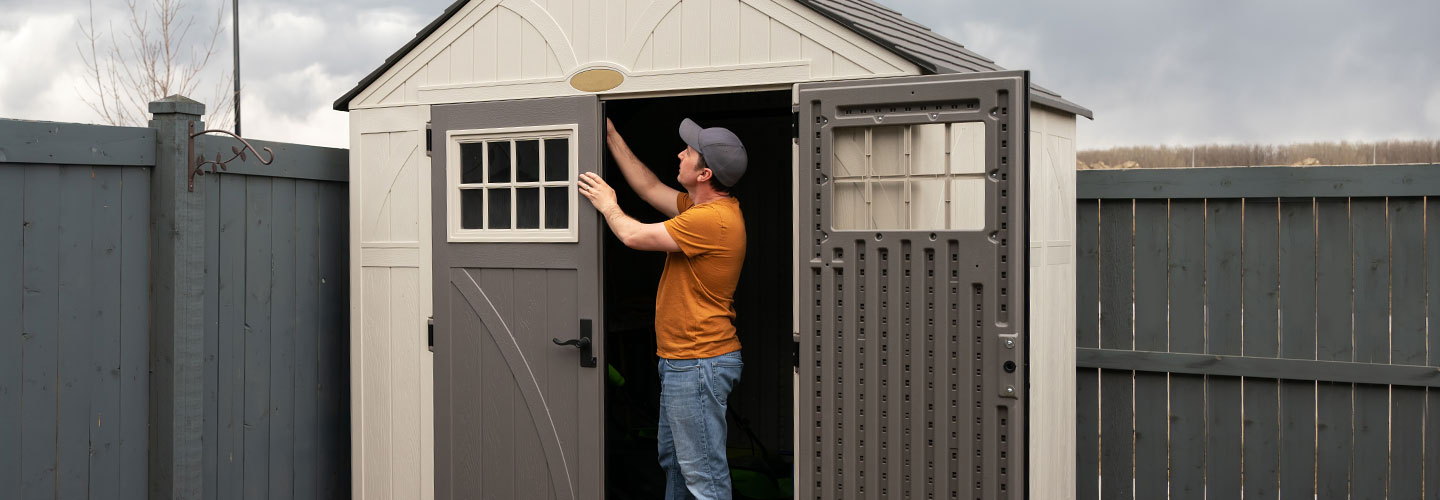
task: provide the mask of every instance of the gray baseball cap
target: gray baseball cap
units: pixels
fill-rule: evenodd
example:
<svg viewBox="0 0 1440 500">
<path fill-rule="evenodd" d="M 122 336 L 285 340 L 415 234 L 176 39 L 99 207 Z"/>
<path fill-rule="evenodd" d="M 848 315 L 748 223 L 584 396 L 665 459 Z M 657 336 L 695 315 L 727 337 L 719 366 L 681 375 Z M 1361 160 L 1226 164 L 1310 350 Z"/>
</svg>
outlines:
<svg viewBox="0 0 1440 500">
<path fill-rule="evenodd" d="M 703 128 L 686 117 L 679 126 L 679 134 L 686 144 L 698 152 L 712 171 L 716 179 L 726 186 L 734 186 L 745 173 L 748 159 L 745 148 L 737 136 L 729 130 L 721 127 Z"/>
</svg>

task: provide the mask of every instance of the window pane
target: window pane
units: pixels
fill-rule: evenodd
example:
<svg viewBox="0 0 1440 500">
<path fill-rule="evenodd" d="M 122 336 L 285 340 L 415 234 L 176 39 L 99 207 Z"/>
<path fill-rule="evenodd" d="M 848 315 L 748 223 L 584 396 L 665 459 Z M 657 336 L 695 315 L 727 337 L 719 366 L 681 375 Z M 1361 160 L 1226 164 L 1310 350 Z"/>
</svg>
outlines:
<svg viewBox="0 0 1440 500">
<path fill-rule="evenodd" d="M 950 199 L 951 197 L 951 229 L 976 231 L 985 229 L 986 202 L 986 193 L 987 181 L 982 178 L 973 179 L 957 179 L 952 181 Z"/>
<path fill-rule="evenodd" d="M 568 227 L 568 221 L 569 211 L 568 209 L 569 187 L 550 187 L 545 189 L 545 227 L 551 229 L 562 229 Z"/>
<path fill-rule="evenodd" d="M 834 144 L 835 156 L 833 166 L 833 171 L 836 178 L 857 178 L 865 175 L 865 133 L 867 129 L 862 127 L 838 128 L 834 133 Z"/>
<path fill-rule="evenodd" d="M 852 182 L 840 183 L 836 182 L 834 186 L 834 191 L 832 224 L 837 230 L 858 229 L 873 229 L 867 218 L 869 212 L 865 198 L 866 190 L 866 184 L 859 182 Z"/>
<path fill-rule="evenodd" d="M 462 143 L 460 147 L 461 184 L 484 183 L 482 171 L 483 165 L 484 143 Z"/>
<path fill-rule="evenodd" d="M 483 229 L 484 191 L 479 189 L 465 189 L 460 191 L 460 195 L 462 224 L 462 229 Z"/>
<path fill-rule="evenodd" d="M 871 175 L 878 176 L 898 176 L 907 174 L 907 150 L 905 142 L 906 126 L 883 126 L 881 127 L 872 127 L 871 148 Z"/>
<path fill-rule="evenodd" d="M 950 172 L 957 174 L 981 174 L 985 172 L 986 153 L 985 136 L 985 124 L 978 122 L 952 123 L 951 136 L 951 143 Z"/>
<path fill-rule="evenodd" d="M 946 229 L 945 219 L 946 215 L 945 190 L 947 181 L 942 179 L 913 180 L 911 183 L 910 229 L 927 230 L 941 230 Z"/>
<path fill-rule="evenodd" d="M 540 222 L 539 208 L 540 206 L 540 199 L 539 188 L 518 188 L 516 191 L 516 229 L 538 229 Z"/>
<path fill-rule="evenodd" d="M 516 142 L 516 182 L 535 182 L 539 180 L 539 140 L 522 140 Z"/>
<path fill-rule="evenodd" d="M 495 183 L 510 182 L 510 177 L 511 160 L 510 155 L 510 144 L 508 141 L 486 142 L 488 148 L 489 164 L 489 169 L 487 178 L 489 182 Z"/>
<path fill-rule="evenodd" d="M 875 182 L 871 184 L 870 213 L 870 226 L 877 229 L 909 229 L 908 218 L 908 213 L 904 194 L 905 182 Z"/>
<path fill-rule="evenodd" d="M 939 123 L 915 125 L 911 127 L 911 174 L 919 175 L 928 174 L 944 174 L 946 169 L 946 134 L 947 124 Z"/>
<path fill-rule="evenodd" d="M 545 181 L 555 181 L 568 180 L 568 172 L 569 150 L 568 139 L 562 138 L 558 139 L 550 139 L 545 141 Z"/>
<path fill-rule="evenodd" d="M 507 188 L 505 189 L 492 189 L 488 190 L 490 194 L 488 208 L 489 218 L 489 229 L 510 229 L 511 190 Z"/>
</svg>

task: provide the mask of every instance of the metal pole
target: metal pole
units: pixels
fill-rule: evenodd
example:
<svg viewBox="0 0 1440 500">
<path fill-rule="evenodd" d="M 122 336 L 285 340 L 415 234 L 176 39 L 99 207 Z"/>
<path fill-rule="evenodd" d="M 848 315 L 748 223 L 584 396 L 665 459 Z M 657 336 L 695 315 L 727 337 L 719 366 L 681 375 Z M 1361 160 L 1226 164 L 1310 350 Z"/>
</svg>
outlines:
<svg viewBox="0 0 1440 500">
<path fill-rule="evenodd" d="M 233 49 L 234 53 L 233 60 L 233 70 L 234 78 L 233 89 L 234 115 L 234 132 L 236 136 L 241 136 L 241 106 L 240 83 L 240 44 L 238 0 L 232 0 L 233 11 L 232 15 L 233 27 Z"/>
</svg>

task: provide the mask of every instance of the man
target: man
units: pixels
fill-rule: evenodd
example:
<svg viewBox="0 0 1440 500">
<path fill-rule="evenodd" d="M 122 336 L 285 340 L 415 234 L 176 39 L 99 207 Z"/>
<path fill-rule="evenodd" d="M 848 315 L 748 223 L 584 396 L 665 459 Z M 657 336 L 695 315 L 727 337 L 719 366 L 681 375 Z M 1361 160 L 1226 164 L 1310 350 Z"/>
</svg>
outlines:
<svg viewBox="0 0 1440 500">
<path fill-rule="evenodd" d="M 731 499 L 731 482 L 726 455 L 726 410 L 728 394 L 740 377 L 743 365 L 735 328 L 733 299 L 746 251 L 746 232 L 739 202 L 728 192 L 746 171 L 747 155 L 738 137 L 724 128 L 703 128 L 685 118 L 678 131 L 688 148 L 680 152 L 677 179 L 686 192 L 674 190 L 661 182 L 632 152 L 607 119 L 607 146 L 628 183 L 641 198 L 671 219 L 661 223 L 643 224 L 623 213 L 616 203 L 616 193 L 594 172 L 580 175 L 579 190 L 602 214 L 614 234 L 631 249 L 668 252 L 666 262 L 657 290 L 655 324 L 661 392 L 658 436 L 659 461 L 667 476 L 666 499 Z"/>
</svg>

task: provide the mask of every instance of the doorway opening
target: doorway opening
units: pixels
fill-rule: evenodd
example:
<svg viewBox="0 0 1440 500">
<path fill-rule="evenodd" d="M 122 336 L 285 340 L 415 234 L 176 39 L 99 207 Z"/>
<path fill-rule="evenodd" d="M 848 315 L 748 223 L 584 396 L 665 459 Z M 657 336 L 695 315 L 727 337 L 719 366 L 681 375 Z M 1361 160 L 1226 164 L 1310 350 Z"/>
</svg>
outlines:
<svg viewBox="0 0 1440 500">
<path fill-rule="evenodd" d="M 728 456 L 736 499 L 792 498 L 794 456 L 792 298 L 792 120 L 789 90 L 772 91 L 616 100 L 606 102 L 605 111 L 634 153 L 666 184 L 683 191 L 676 180 L 677 153 L 686 147 L 676 132 L 682 119 L 689 117 L 704 127 L 726 126 L 740 138 L 748 153 L 747 173 L 731 192 L 740 201 L 746 224 L 747 254 L 735 297 L 736 325 L 745 364 L 742 377 L 728 400 Z M 624 246 L 608 231 L 604 231 L 602 268 L 606 371 L 606 498 L 610 500 L 649 499 L 664 497 L 665 477 L 658 464 L 656 436 L 659 392 L 654 324 L 655 292 L 665 257 L 664 253 L 635 251 Z M 660 222 L 666 217 L 638 198 L 606 151 L 603 177 L 616 190 L 621 208 L 641 222 Z"/>
</svg>

